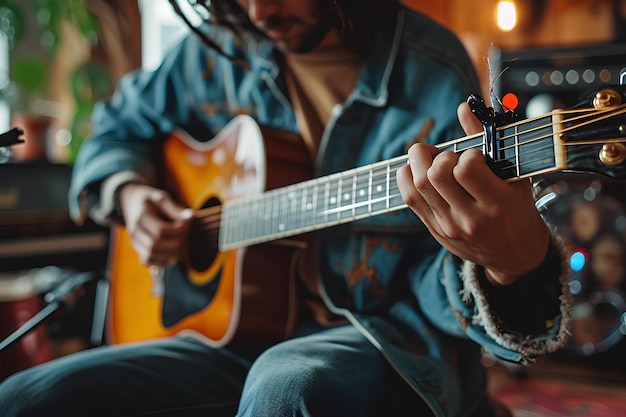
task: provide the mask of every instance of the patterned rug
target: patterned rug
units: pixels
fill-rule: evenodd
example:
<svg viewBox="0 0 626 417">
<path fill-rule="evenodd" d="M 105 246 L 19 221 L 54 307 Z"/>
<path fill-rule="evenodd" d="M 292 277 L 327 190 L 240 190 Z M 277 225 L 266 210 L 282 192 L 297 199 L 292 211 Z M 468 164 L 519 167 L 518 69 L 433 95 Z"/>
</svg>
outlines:
<svg viewBox="0 0 626 417">
<path fill-rule="evenodd" d="M 561 378 L 528 376 L 522 378 L 516 377 L 509 373 L 498 371 L 490 373 L 490 392 L 495 399 L 507 406 L 515 417 L 626 417 L 626 382 L 612 380 L 600 381 L 596 378 L 589 378 L 589 382 L 581 381 L 579 376 L 572 378 L 565 376 Z"/>
</svg>

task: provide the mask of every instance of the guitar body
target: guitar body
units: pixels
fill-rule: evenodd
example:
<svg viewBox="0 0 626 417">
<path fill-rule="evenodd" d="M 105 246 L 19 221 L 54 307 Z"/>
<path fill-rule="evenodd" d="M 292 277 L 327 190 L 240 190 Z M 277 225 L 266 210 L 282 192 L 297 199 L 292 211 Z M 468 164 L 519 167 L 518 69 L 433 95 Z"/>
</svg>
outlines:
<svg viewBox="0 0 626 417">
<path fill-rule="evenodd" d="M 222 251 L 217 248 L 217 233 L 203 233 L 207 228 L 207 221 L 192 224 L 190 237 L 182 259 L 177 265 L 166 268 L 161 282 L 156 282 L 148 267 L 141 265 L 124 228 L 113 229 L 109 267 L 110 290 L 107 329 L 109 343 L 122 343 L 172 335 L 184 331 L 193 331 L 205 337 L 210 345 L 219 346 L 230 344 L 267 345 L 283 339 L 289 335 L 296 321 L 298 306 L 296 302 L 294 275 L 299 256 L 307 245 L 307 234 L 291 240 L 280 240 L 233 250 Z M 218 207 L 225 202 L 311 178 L 310 159 L 301 138 L 286 133 L 262 131 L 250 117 L 241 116 L 235 119 L 210 142 L 198 142 L 181 133 L 173 134 L 164 145 L 165 185 L 180 203 L 198 210 Z M 215 232 L 220 218 L 208 224 Z"/>
</svg>

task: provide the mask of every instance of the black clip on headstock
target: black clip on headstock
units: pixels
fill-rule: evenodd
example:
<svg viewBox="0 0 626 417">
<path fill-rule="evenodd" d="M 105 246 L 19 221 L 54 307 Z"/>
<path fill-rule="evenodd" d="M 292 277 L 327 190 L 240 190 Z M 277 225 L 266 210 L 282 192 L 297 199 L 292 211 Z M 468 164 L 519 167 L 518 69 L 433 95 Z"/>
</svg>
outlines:
<svg viewBox="0 0 626 417">
<path fill-rule="evenodd" d="M 486 158 L 487 164 L 494 169 L 494 163 L 497 159 L 498 148 L 497 137 L 497 128 L 506 124 L 513 123 L 517 118 L 516 112 L 508 111 L 502 113 L 495 111 L 493 107 L 487 107 L 482 98 L 478 95 L 473 94 L 468 97 L 467 102 L 472 112 L 483 125 L 485 134 L 485 140 L 483 144 L 483 154 Z"/>
</svg>

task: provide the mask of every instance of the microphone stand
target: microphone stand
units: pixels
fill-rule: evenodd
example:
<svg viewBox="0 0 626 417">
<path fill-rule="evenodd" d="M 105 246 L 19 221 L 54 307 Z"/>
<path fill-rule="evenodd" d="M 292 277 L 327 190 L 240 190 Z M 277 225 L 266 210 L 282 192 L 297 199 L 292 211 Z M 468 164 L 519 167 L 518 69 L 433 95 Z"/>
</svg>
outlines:
<svg viewBox="0 0 626 417">
<path fill-rule="evenodd" d="M 42 323 L 49 317 L 58 310 L 67 306 L 67 301 L 77 288 L 94 279 L 94 275 L 90 273 L 75 273 L 67 278 L 55 288 L 44 295 L 44 301 L 47 303 L 46 306 L 1 342 L 0 343 L 0 353 L 19 340 Z"/>
</svg>

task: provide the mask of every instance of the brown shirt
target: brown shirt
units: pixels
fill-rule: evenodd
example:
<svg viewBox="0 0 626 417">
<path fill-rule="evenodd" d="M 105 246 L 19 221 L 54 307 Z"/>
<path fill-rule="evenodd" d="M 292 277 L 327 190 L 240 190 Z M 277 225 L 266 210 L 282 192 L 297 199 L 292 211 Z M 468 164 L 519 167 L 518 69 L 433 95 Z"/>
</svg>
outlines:
<svg viewBox="0 0 626 417">
<path fill-rule="evenodd" d="M 343 43 L 339 43 L 320 47 L 306 54 L 287 54 L 286 59 L 286 65 L 288 88 L 304 141 L 315 156 L 326 124 L 330 119 L 334 106 L 344 102 L 353 88 L 356 81 L 362 57 Z"/>
</svg>

